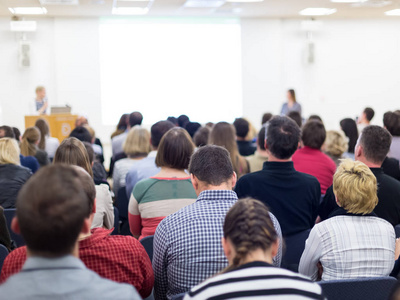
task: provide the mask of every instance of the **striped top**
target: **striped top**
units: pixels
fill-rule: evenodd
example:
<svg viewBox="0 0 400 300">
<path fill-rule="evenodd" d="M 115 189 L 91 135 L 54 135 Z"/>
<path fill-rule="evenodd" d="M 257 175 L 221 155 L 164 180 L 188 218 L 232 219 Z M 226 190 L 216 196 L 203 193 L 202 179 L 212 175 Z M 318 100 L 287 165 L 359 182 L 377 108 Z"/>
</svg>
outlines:
<svg viewBox="0 0 400 300">
<path fill-rule="evenodd" d="M 323 299 L 321 287 L 317 284 L 312 282 L 307 278 L 303 276 L 284 269 L 277 268 L 265 262 L 255 261 L 241 266 L 232 271 L 222 274 L 216 276 L 207 280 L 201 284 L 193 288 L 184 298 L 184 300 L 207 299 L 250 299 L 252 298 L 263 299 Z"/>
<path fill-rule="evenodd" d="M 191 182 L 190 177 L 184 178 L 167 178 L 151 177 L 151 178 L 143 180 L 136 184 L 130 198 L 129 205 L 129 223 L 131 232 L 135 236 L 140 236 L 141 239 L 147 236 L 154 235 L 156 229 L 161 220 L 173 213 L 190 204 L 194 203 L 197 197 Z"/>
</svg>

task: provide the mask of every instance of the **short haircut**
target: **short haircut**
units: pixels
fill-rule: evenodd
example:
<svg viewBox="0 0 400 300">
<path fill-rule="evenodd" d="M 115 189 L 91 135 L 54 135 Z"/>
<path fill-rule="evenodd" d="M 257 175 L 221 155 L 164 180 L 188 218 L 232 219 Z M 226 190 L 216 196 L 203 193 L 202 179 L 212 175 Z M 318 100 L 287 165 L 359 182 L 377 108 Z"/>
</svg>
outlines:
<svg viewBox="0 0 400 300">
<path fill-rule="evenodd" d="M 0 164 L 7 164 L 20 165 L 20 158 L 19 156 L 20 152 L 18 144 L 16 140 L 12 138 L 7 137 L 5 138 L 1 138 L 0 141 Z"/>
<path fill-rule="evenodd" d="M 204 127 L 200 127 L 202 128 L 198 129 L 193 138 L 194 143 L 196 147 L 201 147 L 207 145 L 208 143 L 209 136 L 211 131 L 210 127 L 206 126 Z"/>
<path fill-rule="evenodd" d="M 199 128 L 201 128 L 201 124 L 197 122 L 189 122 L 184 126 L 186 127 L 184 127 L 192 138 L 193 138 L 195 133 L 196 133 Z"/>
<path fill-rule="evenodd" d="M 241 138 L 246 138 L 247 135 L 249 131 L 249 122 L 243 118 L 236 118 L 233 124 L 236 130 L 236 135 Z"/>
<path fill-rule="evenodd" d="M 176 117 L 170 116 L 167 118 L 167 121 L 169 121 L 175 125 L 178 126 L 178 119 Z"/>
<path fill-rule="evenodd" d="M 174 124 L 168 121 L 160 121 L 156 123 L 151 127 L 151 143 L 153 147 L 157 149 L 161 140 L 161 139 L 166 132 L 172 128 L 176 127 L 175 126 Z"/>
<path fill-rule="evenodd" d="M 377 182 L 376 178 L 368 166 L 359 161 L 343 160 L 336 172 L 333 179 L 333 190 L 338 202 L 340 206 L 344 208 L 347 212 L 357 214 L 367 214 L 373 211 L 378 202 L 377 191 Z"/>
<path fill-rule="evenodd" d="M 301 136 L 304 146 L 306 146 L 315 149 L 320 149 L 324 142 L 326 138 L 326 131 L 324 126 L 321 122 L 317 121 L 309 121 L 303 126 L 302 131 L 302 138 Z"/>
<path fill-rule="evenodd" d="M 92 144 L 87 142 L 82 142 L 85 147 L 88 154 L 90 164 L 92 164 L 94 160 L 95 156 L 94 150 Z"/>
<path fill-rule="evenodd" d="M 400 114 L 397 114 L 399 113 L 388 111 L 390 112 L 386 112 L 383 117 L 383 123 L 386 128 L 390 133 L 393 136 L 400 136 Z"/>
<path fill-rule="evenodd" d="M 61 165 L 54 165 L 41 169 L 33 175 L 27 183 L 23 186 L 18 195 L 16 203 L 17 212 L 16 213 L 21 233 L 25 240 L 29 250 L 36 255 L 47 257 L 60 257 L 72 253 L 77 240 L 82 228 L 84 220 L 90 216 L 90 211 L 88 198 L 84 191 L 77 172 L 71 166 Z"/>
<path fill-rule="evenodd" d="M 260 130 L 258 134 L 257 142 L 259 147 L 260 147 L 261 150 L 266 150 L 265 145 L 265 134 L 266 126 L 263 126 Z"/>
<path fill-rule="evenodd" d="M 90 133 L 86 128 L 82 126 L 79 126 L 72 130 L 69 136 L 69 137 L 73 137 L 83 142 L 86 142 L 91 143 L 92 141 L 92 137 Z"/>
<path fill-rule="evenodd" d="M 381 165 L 385 159 L 390 149 L 392 138 L 389 132 L 385 129 L 379 126 L 371 125 L 364 128 L 360 136 L 359 140 L 359 144 L 362 146 L 364 155 L 368 161 Z"/>
<path fill-rule="evenodd" d="M 323 122 L 322 118 L 318 115 L 313 114 L 315 115 L 310 115 L 307 121 L 316 120 L 316 121 L 320 121 L 322 124 Z"/>
<path fill-rule="evenodd" d="M 177 120 L 178 122 L 178 126 L 180 127 L 184 127 L 190 120 L 188 116 L 186 115 L 180 115 Z"/>
<path fill-rule="evenodd" d="M 261 125 L 263 125 L 269 121 L 273 116 L 271 113 L 264 113 L 262 117 L 262 120 Z"/>
<path fill-rule="evenodd" d="M 123 145 L 123 150 L 126 155 L 134 155 L 143 154 L 147 155 L 151 151 L 150 144 L 150 133 L 147 129 L 137 125 L 130 129 Z"/>
<path fill-rule="evenodd" d="M 3 131 L 2 137 L 1 135 L 0 138 L 8 137 L 9 138 L 15 138 L 15 135 L 13 130 L 12 127 L 4 125 L 2 126 L 0 126 L 0 131 Z"/>
<path fill-rule="evenodd" d="M 375 114 L 375 111 L 370 107 L 366 107 L 363 112 L 365 115 L 368 121 L 371 121 L 373 118 Z"/>
<path fill-rule="evenodd" d="M 293 120 L 294 120 L 297 125 L 301 128 L 302 126 L 302 118 L 299 112 L 295 111 L 290 111 L 292 112 L 289 112 L 287 116 Z"/>
<path fill-rule="evenodd" d="M 177 127 L 171 129 L 163 136 L 159 145 L 155 162 L 158 167 L 167 167 L 180 170 L 187 169 L 189 164 L 190 158 L 193 153 L 195 147 L 189 135 L 185 129 Z"/>
<path fill-rule="evenodd" d="M 220 146 L 212 145 L 206 145 L 206 146 L 199 148 L 192 156 L 190 160 L 189 167 L 189 172 L 195 176 L 198 180 L 203 182 L 208 185 L 217 186 L 221 185 L 223 183 L 227 182 L 231 179 L 234 172 L 232 163 L 230 157 L 229 152 L 224 148 Z"/>
<path fill-rule="evenodd" d="M 43 91 L 45 89 L 44 86 L 37 86 L 35 90 L 36 93 Z"/>
<path fill-rule="evenodd" d="M 279 159 L 288 159 L 294 154 L 298 147 L 298 144 L 300 140 L 300 129 L 296 123 L 291 119 L 285 116 L 275 116 L 267 123 L 266 138 L 266 142 L 268 149 L 272 154 L 274 156 Z"/>
<path fill-rule="evenodd" d="M 347 139 L 344 135 L 344 134 L 338 131 L 332 130 L 328 131 L 327 132 L 324 147 L 325 152 L 326 152 L 332 155 L 340 157 L 348 148 L 348 144 Z"/>
<path fill-rule="evenodd" d="M 141 113 L 136 111 L 134 112 L 132 112 L 129 116 L 129 125 L 132 127 L 136 125 L 141 125 L 143 120 L 143 117 Z"/>
</svg>

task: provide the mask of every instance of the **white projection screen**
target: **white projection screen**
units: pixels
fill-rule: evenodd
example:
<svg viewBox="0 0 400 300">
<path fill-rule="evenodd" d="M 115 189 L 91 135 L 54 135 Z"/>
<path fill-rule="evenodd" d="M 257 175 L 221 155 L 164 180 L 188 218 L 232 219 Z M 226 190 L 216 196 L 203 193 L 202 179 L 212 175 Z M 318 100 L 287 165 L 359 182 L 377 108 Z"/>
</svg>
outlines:
<svg viewBox="0 0 400 300">
<path fill-rule="evenodd" d="M 102 117 L 104 125 L 116 125 L 121 114 L 139 110 L 144 116 L 143 124 L 152 124 L 169 116 L 188 115 L 192 121 L 203 123 L 221 121 L 233 122 L 234 118 L 242 115 L 241 49 L 241 36 L 240 21 L 236 19 L 206 19 L 153 18 L 149 19 L 101 19 L 100 26 L 101 91 Z"/>
</svg>

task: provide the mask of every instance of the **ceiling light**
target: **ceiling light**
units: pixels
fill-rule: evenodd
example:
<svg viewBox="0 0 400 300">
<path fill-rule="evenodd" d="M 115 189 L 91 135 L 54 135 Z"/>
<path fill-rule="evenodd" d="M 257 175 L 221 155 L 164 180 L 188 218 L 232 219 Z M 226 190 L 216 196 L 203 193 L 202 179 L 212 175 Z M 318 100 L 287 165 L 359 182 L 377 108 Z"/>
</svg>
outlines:
<svg viewBox="0 0 400 300">
<path fill-rule="evenodd" d="M 367 0 L 330 0 L 331 2 L 338 3 L 361 3 L 369 1 Z"/>
<path fill-rule="evenodd" d="M 392 10 L 387 11 L 386 10 L 385 15 L 392 16 L 400 16 L 400 9 L 394 9 Z"/>
<path fill-rule="evenodd" d="M 8 8 L 11 13 L 18 15 L 36 15 L 45 14 L 47 13 L 47 9 L 43 7 L 15 7 L 13 8 Z"/>
<path fill-rule="evenodd" d="M 328 8 L 307 8 L 302 10 L 298 13 L 301 15 L 308 16 L 319 16 L 330 15 L 336 12 L 337 10 L 333 8 L 334 9 Z"/>
<path fill-rule="evenodd" d="M 187 8 L 218 8 L 224 4 L 225 4 L 225 0 L 187 0 L 183 6 Z"/>
<path fill-rule="evenodd" d="M 265 0 L 226 0 L 226 2 L 242 3 L 247 3 L 258 2 L 262 2 Z"/>
<path fill-rule="evenodd" d="M 149 8 L 147 7 L 113 7 L 112 10 L 112 14 L 117 15 L 144 15 L 148 13 L 149 12 Z"/>
</svg>

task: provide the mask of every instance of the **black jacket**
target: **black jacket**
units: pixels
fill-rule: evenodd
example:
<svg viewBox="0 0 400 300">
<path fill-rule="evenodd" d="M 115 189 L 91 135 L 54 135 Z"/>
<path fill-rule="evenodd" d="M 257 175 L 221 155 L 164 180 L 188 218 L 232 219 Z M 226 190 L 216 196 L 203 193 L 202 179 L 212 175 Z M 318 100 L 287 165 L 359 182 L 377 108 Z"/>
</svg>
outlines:
<svg viewBox="0 0 400 300">
<path fill-rule="evenodd" d="M 29 179 L 31 175 L 31 171 L 24 167 L 16 165 L 10 164 L 0 164 L 0 205 L 4 208 L 15 208 L 15 204 L 17 195 L 19 191 L 25 182 Z"/>
</svg>

